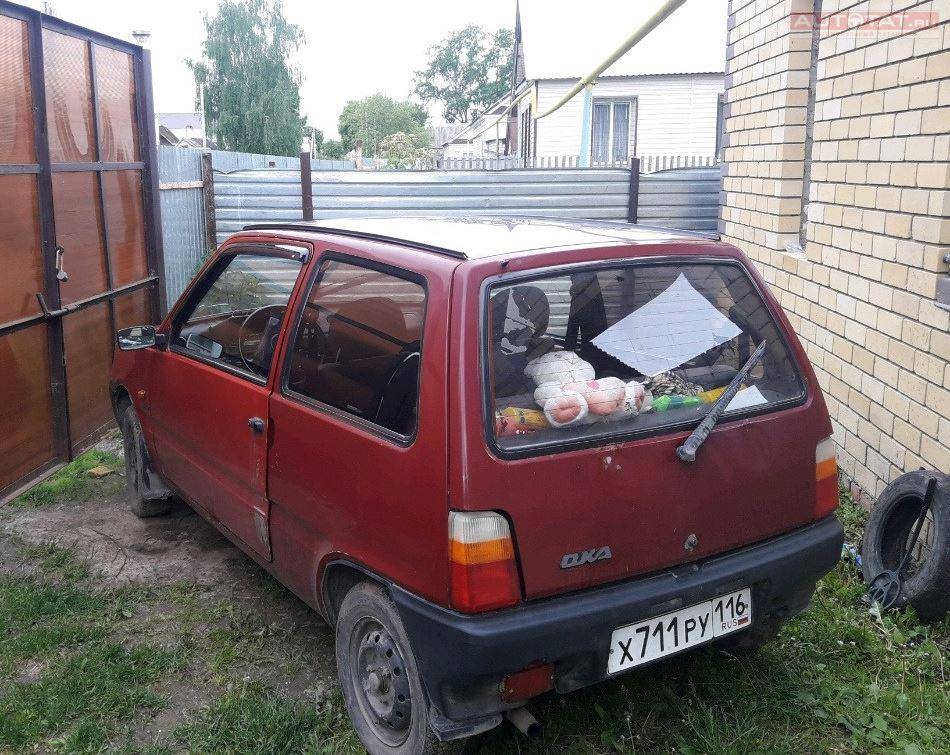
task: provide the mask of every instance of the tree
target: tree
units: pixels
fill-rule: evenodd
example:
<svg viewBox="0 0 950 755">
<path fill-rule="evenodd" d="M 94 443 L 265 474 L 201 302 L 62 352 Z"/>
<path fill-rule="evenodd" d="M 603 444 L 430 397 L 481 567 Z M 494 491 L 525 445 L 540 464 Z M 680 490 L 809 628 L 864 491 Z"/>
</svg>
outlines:
<svg viewBox="0 0 950 755">
<path fill-rule="evenodd" d="M 317 128 L 314 126 L 304 126 L 304 136 L 309 138 L 311 145 L 311 152 L 315 155 L 319 155 L 321 151 L 324 140 L 324 135 L 321 129 Z"/>
<path fill-rule="evenodd" d="M 407 100 L 394 100 L 380 93 L 358 100 L 351 100 L 347 102 L 339 118 L 338 128 L 344 148 L 348 152 L 356 147 L 357 141 L 362 140 L 364 154 L 369 156 L 377 154 L 380 140 L 395 133 L 402 132 L 418 137 L 427 145 L 428 139 L 425 129 L 427 114 L 424 108 Z"/>
<path fill-rule="evenodd" d="M 317 156 L 327 159 L 343 159 L 347 151 L 340 140 L 325 139 L 322 143 Z"/>
<path fill-rule="evenodd" d="M 424 102 L 440 102 L 443 106 L 443 115 L 448 122 L 468 123 L 509 90 L 513 61 L 513 35 L 510 29 L 502 28 L 492 33 L 480 26 L 468 25 L 428 50 L 429 61 L 425 69 L 415 72 L 414 92 Z"/>
<path fill-rule="evenodd" d="M 419 161 L 426 157 L 428 153 L 425 145 L 417 135 L 409 134 L 402 132 L 398 132 L 382 139 L 379 144 L 379 156 L 387 160 L 386 169 L 405 169 L 415 167 Z"/>
<path fill-rule="evenodd" d="M 188 62 L 195 76 L 200 92 L 203 88 L 206 116 L 211 130 L 222 149 L 268 154 L 299 155 L 303 120 L 300 115 L 300 73 L 290 61 L 304 40 L 303 30 L 284 19 L 281 0 L 222 0 L 215 16 L 204 15 L 206 37 L 202 46 L 202 60 Z"/>
</svg>

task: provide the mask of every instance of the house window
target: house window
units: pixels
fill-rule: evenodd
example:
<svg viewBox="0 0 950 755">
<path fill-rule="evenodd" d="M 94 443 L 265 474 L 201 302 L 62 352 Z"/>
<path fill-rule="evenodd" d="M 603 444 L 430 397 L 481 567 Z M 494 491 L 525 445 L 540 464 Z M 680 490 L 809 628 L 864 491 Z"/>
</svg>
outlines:
<svg viewBox="0 0 950 755">
<path fill-rule="evenodd" d="M 716 137 L 715 152 L 716 156 L 721 159 L 722 155 L 722 151 L 724 144 L 724 133 L 725 93 L 719 93 L 717 97 Z"/>
<path fill-rule="evenodd" d="M 636 113 L 636 98 L 629 100 L 615 100 L 595 99 L 593 103 L 592 118 L 592 136 L 591 155 L 593 163 L 625 163 L 631 155 L 631 145 L 635 145 Z"/>
<path fill-rule="evenodd" d="M 533 156 L 533 127 L 532 108 L 530 104 L 524 108 L 521 114 L 520 139 L 520 155 L 523 161 L 524 166 L 528 167 Z"/>
</svg>

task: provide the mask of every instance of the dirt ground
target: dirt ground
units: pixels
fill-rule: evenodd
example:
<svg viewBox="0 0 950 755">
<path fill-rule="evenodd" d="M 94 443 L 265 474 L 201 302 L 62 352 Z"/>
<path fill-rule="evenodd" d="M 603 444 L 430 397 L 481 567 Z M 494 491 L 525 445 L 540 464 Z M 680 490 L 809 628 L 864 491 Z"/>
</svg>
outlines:
<svg viewBox="0 0 950 755">
<path fill-rule="evenodd" d="M 119 629 L 111 630 L 118 642 L 129 645 L 140 640 L 180 653 L 182 647 L 199 649 L 185 654 L 184 668 L 155 684 L 154 691 L 168 702 L 149 714 L 139 716 L 123 734 L 135 745 L 144 746 L 166 743 L 167 736 L 214 704 L 217 697 L 236 685 L 258 683 L 290 705 L 312 706 L 336 692 L 333 632 L 311 609 L 285 589 L 186 505 L 177 501 L 169 514 L 145 520 L 132 515 L 125 500 L 121 445 L 113 437 L 95 447 L 110 461 L 113 473 L 96 481 L 83 474 L 79 495 L 37 505 L 14 505 L 0 509 L 0 574 L 27 574 L 44 579 L 22 554 L 63 551 L 94 576 L 95 590 L 115 594 L 146 592 L 148 596 L 135 601 L 134 615 Z M 32 659 L 21 668 L 19 680 L 38 677 L 42 669 Z"/>
<path fill-rule="evenodd" d="M 10 752 L 129 753 L 346 753 L 363 751 L 348 721 L 336 680 L 332 631 L 319 617 L 182 503 L 167 515 L 142 521 L 131 514 L 124 500 L 121 451 L 114 438 L 8 506 L 0 508 L 0 755 Z M 543 739 L 530 742 L 505 724 L 468 742 L 464 751 L 477 754 L 573 752 L 789 753 L 950 752 L 950 619 L 922 626 L 911 612 L 889 615 L 869 609 L 853 558 L 846 558 L 819 585 L 812 609 L 788 624 L 778 638 L 757 655 L 740 657 L 710 647 L 564 697 L 549 695 L 529 706 L 544 725 Z M 866 513 L 843 495 L 841 512 L 850 545 L 858 544 Z M 89 477 L 89 468 L 105 465 L 114 471 L 100 479 Z"/>
</svg>

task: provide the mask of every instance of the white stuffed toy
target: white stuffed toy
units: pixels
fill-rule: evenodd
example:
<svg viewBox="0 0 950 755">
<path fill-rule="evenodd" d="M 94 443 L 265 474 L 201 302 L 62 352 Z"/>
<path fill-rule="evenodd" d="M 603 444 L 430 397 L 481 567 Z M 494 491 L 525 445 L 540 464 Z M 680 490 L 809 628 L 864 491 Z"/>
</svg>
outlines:
<svg viewBox="0 0 950 755">
<path fill-rule="evenodd" d="M 529 362 L 524 371 L 537 385 L 534 395 L 536 403 L 542 408 L 547 419 L 555 427 L 563 427 L 581 423 L 588 423 L 601 419 L 618 420 L 636 416 L 643 404 L 645 394 L 644 387 L 636 381 L 625 383 L 614 376 L 596 380 L 594 367 L 570 351 L 552 351 Z"/>
<path fill-rule="evenodd" d="M 539 386 L 550 383 L 565 383 L 595 379 L 594 367 L 571 351 L 558 350 L 549 352 L 530 361 L 523 372 Z"/>
</svg>

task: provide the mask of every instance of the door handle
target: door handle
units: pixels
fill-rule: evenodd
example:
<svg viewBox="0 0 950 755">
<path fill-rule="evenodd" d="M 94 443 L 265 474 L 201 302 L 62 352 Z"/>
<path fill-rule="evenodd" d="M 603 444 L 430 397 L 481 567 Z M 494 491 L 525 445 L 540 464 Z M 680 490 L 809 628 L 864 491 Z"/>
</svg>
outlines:
<svg viewBox="0 0 950 755">
<path fill-rule="evenodd" d="M 260 434 L 264 432 L 265 428 L 265 424 L 264 420 L 259 417 L 253 417 L 248 420 L 248 425 L 251 430 L 256 434 Z"/>
</svg>

